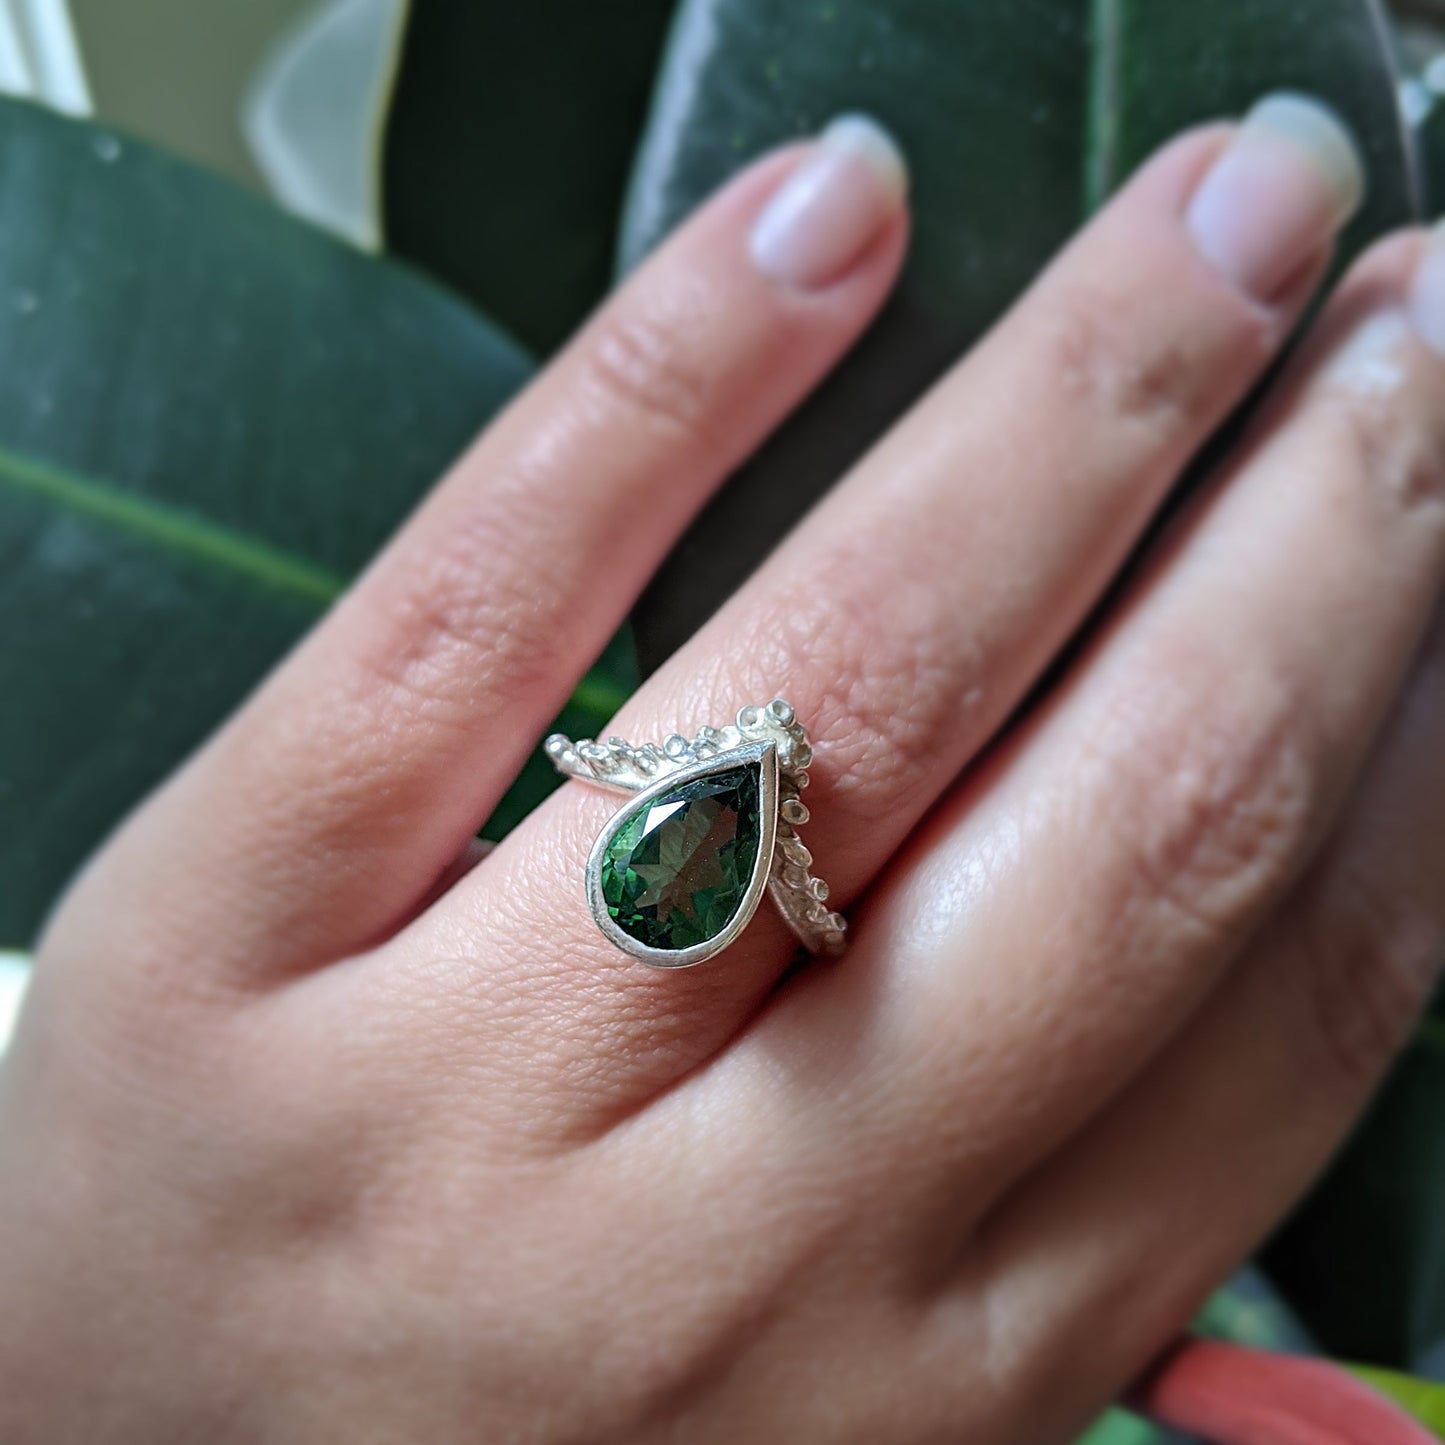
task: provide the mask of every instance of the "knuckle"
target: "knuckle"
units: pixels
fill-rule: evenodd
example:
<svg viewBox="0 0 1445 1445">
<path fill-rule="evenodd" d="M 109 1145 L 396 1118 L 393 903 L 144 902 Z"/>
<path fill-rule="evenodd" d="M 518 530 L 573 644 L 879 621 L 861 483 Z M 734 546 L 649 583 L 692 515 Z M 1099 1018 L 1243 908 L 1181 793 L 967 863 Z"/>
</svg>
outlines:
<svg viewBox="0 0 1445 1445">
<path fill-rule="evenodd" d="M 494 494 L 485 507 L 451 525 L 433 544 L 423 565 L 414 567 L 387 597 L 385 619 L 362 656 L 362 688 L 369 694 L 379 682 L 392 699 L 415 715 L 467 725 L 493 700 L 527 698 L 548 685 L 553 665 L 548 639 L 550 611 L 537 596 L 537 577 L 506 560 L 519 552 L 516 537 L 535 534 L 531 524 L 517 521 L 514 508 Z M 502 559 L 489 567 L 486 559 Z"/>
<path fill-rule="evenodd" d="M 1103 291 L 1075 287 L 1062 293 L 1050 312 L 1048 346 L 1052 368 L 1067 394 L 1090 412 L 1124 424 L 1134 424 L 1168 437 L 1195 424 L 1203 409 L 1211 371 L 1184 336 L 1137 324 L 1137 310 Z"/>
<path fill-rule="evenodd" d="M 928 786 L 939 756 L 980 696 L 972 681 L 982 675 L 981 645 L 967 630 L 907 625 L 908 604 L 896 606 L 859 583 L 856 562 L 840 556 L 835 563 L 817 563 L 824 580 L 809 590 L 810 602 L 790 594 L 778 608 L 769 607 L 753 620 L 750 651 L 762 679 L 797 678 L 795 701 L 805 707 L 815 747 L 826 760 L 826 782 L 832 797 L 854 815 L 868 818 L 896 809 Z"/>
<path fill-rule="evenodd" d="M 1345 405 L 1330 409 L 1342 433 L 1343 453 L 1351 462 L 1350 473 L 1400 512 L 1413 513 L 1425 507 L 1445 508 L 1445 457 L 1440 446 L 1417 425 L 1415 419 L 1393 399 L 1353 390 Z"/>
<path fill-rule="evenodd" d="M 1301 971 L 1308 993 L 1308 1014 L 1327 1065 L 1350 1088 L 1369 1087 L 1402 1046 L 1438 979 L 1445 956 L 1445 928 L 1440 919 L 1410 903 L 1373 874 L 1360 871 L 1326 874 L 1312 891 L 1300 937 L 1304 948 Z"/>
<path fill-rule="evenodd" d="M 1404 317 L 1390 311 L 1358 323 L 1305 388 L 1311 428 L 1339 462 L 1337 474 L 1347 486 L 1361 487 L 1401 512 L 1412 513 L 1426 508 L 1445 513 L 1445 438 L 1439 426 L 1440 404 L 1437 365 L 1419 365 L 1420 345 Z"/>
<path fill-rule="evenodd" d="M 1136 715 L 1108 730 L 1102 779 L 1124 839 L 1131 913 L 1140 906 L 1162 912 L 1207 936 L 1230 940 L 1290 882 L 1314 825 L 1315 783 L 1287 700 L 1281 695 L 1241 718 L 1239 708 L 1200 706 L 1192 693 L 1175 697 L 1140 721 Z"/>
<path fill-rule="evenodd" d="M 705 443 L 708 439 L 708 420 L 716 405 L 717 382 L 687 338 L 690 329 L 676 317 L 654 314 L 639 308 L 603 312 L 589 329 L 582 348 L 582 390 L 608 409 L 616 408 L 672 440 Z"/>
</svg>

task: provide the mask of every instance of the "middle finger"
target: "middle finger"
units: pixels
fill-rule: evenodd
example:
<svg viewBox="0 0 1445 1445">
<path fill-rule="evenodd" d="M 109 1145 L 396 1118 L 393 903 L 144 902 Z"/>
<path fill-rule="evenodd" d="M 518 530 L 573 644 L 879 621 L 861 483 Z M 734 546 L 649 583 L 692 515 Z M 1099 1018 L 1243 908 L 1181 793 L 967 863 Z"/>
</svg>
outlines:
<svg viewBox="0 0 1445 1445">
<path fill-rule="evenodd" d="M 1266 101 L 1238 131 L 1219 126 L 1184 137 L 1151 162 L 1054 264 L 1008 318 L 884 440 L 729 606 L 649 685 L 625 714 L 622 728 L 636 741 L 728 721 L 740 704 L 788 694 L 817 744 L 809 835 L 842 905 L 857 894 L 975 751 L 1000 725 L 1097 599 L 1190 456 L 1266 365 L 1326 262 L 1334 232 L 1359 195 L 1359 172 L 1347 138 L 1325 111 L 1302 100 Z M 565 941 L 541 967 L 519 947 L 516 967 L 529 973 L 527 996 L 548 1019 L 558 1017 L 556 989 L 589 1073 L 646 1095 L 718 1048 L 775 980 L 791 951 L 780 923 L 769 915 L 719 965 L 682 976 L 602 966 L 615 956 L 596 934 L 583 902 L 579 866 L 612 804 L 591 790 L 568 788 L 546 805 L 435 912 L 429 936 L 505 935 L 518 917 L 544 919 Z"/>
<path fill-rule="evenodd" d="M 1155 158 L 1047 271 L 1007 318 L 878 445 L 723 614 L 676 659 L 637 710 L 655 730 L 706 707 L 714 714 L 781 692 L 794 703 L 824 757 L 808 800 L 827 831 L 828 872 L 849 894 L 867 882 L 957 772 L 1003 722 L 1099 598 L 1192 454 L 1252 384 L 1284 338 L 1326 260 L 1334 231 L 1356 202 L 1360 181 L 1348 140 L 1327 113 L 1308 102 L 1280 98 L 1264 103 L 1235 135 L 1219 126 L 1184 137 Z M 1254 223 L 1275 228 L 1270 248 L 1255 236 L 1234 239 L 1252 257 L 1234 277 L 1206 258 L 1204 234 L 1223 229 L 1209 213 L 1212 164 L 1246 183 Z M 1260 169 L 1271 173 L 1271 205 L 1259 207 Z"/>
</svg>

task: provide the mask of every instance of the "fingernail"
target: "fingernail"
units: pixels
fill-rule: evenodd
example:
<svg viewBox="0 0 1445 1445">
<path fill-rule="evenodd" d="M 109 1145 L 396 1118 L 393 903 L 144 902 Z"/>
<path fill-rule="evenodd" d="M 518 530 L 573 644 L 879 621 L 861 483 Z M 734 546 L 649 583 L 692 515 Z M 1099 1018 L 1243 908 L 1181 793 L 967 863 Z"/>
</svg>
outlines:
<svg viewBox="0 0 1445 1445">
<path fill-rule="evenodd" d="M 819 136 L 811 151 L 768 202 L 754 224 L 750 242 L 751 256 L 760 270 L 777 282 L 804 290 L 819 289 L 840 278 L 902 206 L 907 186 L 906 166 L 898 146 L 884 128 L 866 115 L 848 114 L 835 119 Z"/>
<path fill-rule="evenodd" d="M 1306 95 L 1281 92 L 1266 97 L 1255 105 L 1196 190 L 1187 212 L 1187 224 L 1198 250 L 1211 265 L 1253 299 L 1272 301 L 1303 265 L 1320 252 L 1359 205 L 1364 193 L 1364 168 L 1351 133 L 1331 109 Z"/>
<path fill-rule="evenodd" d="M 1445 356 L 1445 223 L 1440 223 L 1431 232 L 1426 248 L 1417 265 L 1411 288 L 1408 310 L 1415 330 L 1432 349 Z"/>
</svg>

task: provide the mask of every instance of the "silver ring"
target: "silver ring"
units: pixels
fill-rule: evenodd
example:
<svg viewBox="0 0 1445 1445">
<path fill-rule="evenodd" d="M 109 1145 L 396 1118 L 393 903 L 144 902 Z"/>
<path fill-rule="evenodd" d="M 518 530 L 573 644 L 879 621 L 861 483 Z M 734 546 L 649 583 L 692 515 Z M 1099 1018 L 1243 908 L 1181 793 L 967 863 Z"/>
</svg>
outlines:
<svg viewBox="0 0 1445 1445">
<path fill-rule="evenodd" d="M 571 741 L 560 733 L 547 738 L 544 750 L 562 775 L 633 795 L 602 829 L 590 852 L 585 873 L 587 899 L 598 928 L 620 949 L 653 967 L 682 968 L 709 960 L 736 940 L 751 919 L 766 889 L 803 946 L 815 954 L 839 954 L 845 944 L 846 919 L 827 908 L 828 886 L 809 872 L 812 858 L 795 831 L 810 817 L 799 795 L 807 785 L 812 750 L 790 704 L 778 698 L 765 706 L 742 707 L 733 726 L 700 728 L 692 742 L 675 733 L 662 744 L 630 745 L 621 739 Z"/>
</svg>

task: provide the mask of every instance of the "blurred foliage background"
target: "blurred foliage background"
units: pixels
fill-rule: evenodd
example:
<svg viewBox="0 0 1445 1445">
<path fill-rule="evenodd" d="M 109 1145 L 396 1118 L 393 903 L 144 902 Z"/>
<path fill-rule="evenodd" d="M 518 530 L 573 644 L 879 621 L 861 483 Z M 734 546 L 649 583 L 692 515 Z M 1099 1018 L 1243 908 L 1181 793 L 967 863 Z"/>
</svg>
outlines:
<svg viewBox="0 0 1445 1445">
<path fill-rule="evenodd" d="M 1368 154 L 1372 192 L 1342 246 L 1341 263 L 1384 229 L 1445 207 L 1445 0 L 1220 0 L 1184 6 L 1141 0 L 575 0 L 0 0 L 0 92 L 0 173 L 0 687 L 0 942 L 14 951 L 0 982 L 0 1016 L 22 977 L 19 960 L 61 883 L 117 818 L 214 725 L 330 602 L 437 474 L 624 272 L 725 176 L 760 150 L 855 106 L 876 112 L 899 134 L 915 170 L 916 237 L 900 290 L 858 351 L 709 508 L 710 542 L 687 537 L 563 715 L 571 733 L 596 733 L 634 684 L 697 626 L 840 471 L 998 315 L 1052 252 L 1146 152 L 1171 132 L 1286 85 L 1321 93 L 1348 117 Z M 1445 1413 L 1427 1384 L 1445 1375 L 1445 1006 L 1431 1017 L 1352 1144 L 1255 1264 L 1212 1303 L 1200 1327 L 1248 1343 L 1318 1350 L 1409 1377 L 1392 1383 Z M 535 759 L 487 831 L 504 831 L 553 784 L 548 767 Z M 1120 1413 L 1099 1424 L 1091 1445 L 1142 1445 L 1162 1437 Z M 1231 1161 L 1219 1159 L 1217 1189 L 1230 1189 Z"/>
</svg>

